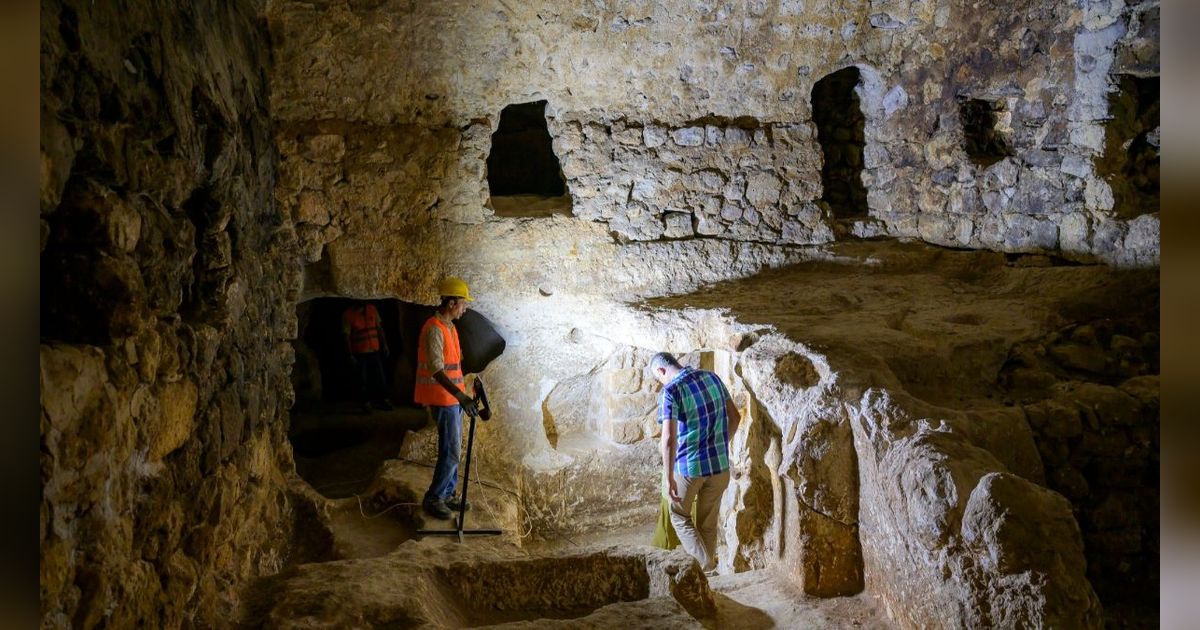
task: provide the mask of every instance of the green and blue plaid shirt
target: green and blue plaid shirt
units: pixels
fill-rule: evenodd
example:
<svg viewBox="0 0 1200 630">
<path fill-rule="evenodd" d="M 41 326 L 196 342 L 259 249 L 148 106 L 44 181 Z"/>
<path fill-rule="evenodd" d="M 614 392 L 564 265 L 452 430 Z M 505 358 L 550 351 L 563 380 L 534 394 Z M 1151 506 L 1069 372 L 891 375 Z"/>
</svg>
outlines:
<svg viewBox="0 0 1200 630">
<path fill-rule="evenodd" d="M 712 372 L 686 367 L 662 389 L 658 418 L 660 425 L 670 420 L 677 423 L 677 444 L 675 458 L 675 472 L 693 478 L 719 474 L 729 468 L 728 451 L 728 438 L 729 420 L 725 404 L 730 395 L 718 376 Z"/>
</svg>

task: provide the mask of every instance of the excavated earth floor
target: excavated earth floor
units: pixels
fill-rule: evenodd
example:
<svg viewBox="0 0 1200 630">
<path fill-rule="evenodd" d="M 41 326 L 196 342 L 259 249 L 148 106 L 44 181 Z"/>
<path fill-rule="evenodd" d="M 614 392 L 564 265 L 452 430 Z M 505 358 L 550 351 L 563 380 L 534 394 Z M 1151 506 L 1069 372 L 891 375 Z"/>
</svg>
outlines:
<svg viewBox="0 0 1200 630">
<path fill-rule="evenodd" d="M 669 309 L 722 309 L 739 322 L 769 327 L 828 356 L 831 362 L 875 386 L 900 388 L 932 405 L 958 409 L 977 409 L 1013 403 L 1015 399 L 1036 396 L 1017 383 L 996 382 L 1016 343 L 1038 339 L 1070 326 L 1099 319 L 1133 321 L 1132 326 L 1157 329 L 1158 270 L 1115 270 L 1107 266 L 1078 264 L 1046 256 L 943 249 L 919 243 L 869 242 L 846 243 L 833 248 L 836 260 L 807 263 L 766 271 L 753 277 L 710 285 L 690 294 L 648 300 L 648 306 Z"/>
<path fill-rule="evenodd" d="M 356 412 L 353 405 L 342 403 L 329 403 L 293 411 L 289 437 L 298 474 L 316 490 L 327 497 L 335 499 L 350 497 L 365 490 L 376 477 L 383 462 L 396 457 L 407 434 L 426 426 L 426 414 L 422 409 L 399 408 L 389 411 Z"/>
</svg>

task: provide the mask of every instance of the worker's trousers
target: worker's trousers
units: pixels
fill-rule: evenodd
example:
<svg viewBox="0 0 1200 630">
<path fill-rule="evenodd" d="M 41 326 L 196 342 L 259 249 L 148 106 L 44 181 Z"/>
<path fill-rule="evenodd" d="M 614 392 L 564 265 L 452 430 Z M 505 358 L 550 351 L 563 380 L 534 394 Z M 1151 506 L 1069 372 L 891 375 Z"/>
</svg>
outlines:
<svg viewBox="0 0 1200 630">
<path fill-rule="evenodd" d="M 454 495 L 462 441 L 461 407 L 457 405 L 450 406 L 428 406 L 436 423 L 438 432 L 437 457 L 432 482 L 424 498 L 426 502 L 449 499 Z"/>
<path fill-rule="evenodd" d="M 355 353 L 354 357 L 358 373 L 359 392 L 361 403 L 386 401 L 387 395 L 382 353 L 376 351 L 364 353 Z"/>
<path fill-rule="evenodd" d="M 714 569 L 717 563 L 716 550 L 717 524 L 721 500 L 730 478 L 728 470 L 706 477 L 688 477 L 674 472 L 677 494 L 682 497 L 682 503 L 671 502 L 671 522 L 684 550 L 695 557 L 705 571 Z M 695 507 L 695 523 L 692 519 L 693 503 Z"/>
</svg>

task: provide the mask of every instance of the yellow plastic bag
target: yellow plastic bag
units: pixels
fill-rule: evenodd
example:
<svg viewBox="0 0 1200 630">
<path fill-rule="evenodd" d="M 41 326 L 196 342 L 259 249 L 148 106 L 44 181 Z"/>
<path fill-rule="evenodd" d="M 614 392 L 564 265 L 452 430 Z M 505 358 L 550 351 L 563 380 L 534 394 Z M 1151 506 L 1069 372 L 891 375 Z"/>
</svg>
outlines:
<svg viewBox="0 0 1200 630">
<path fill-rule="evenodd" d="M 674 529 L 670 519 L 670 511 L 669 500 L 665 495 L 660 495 L 660 511 L 653 537 L 651 544 L 655 547 L 669 550 L 677 548 L 681 544 Z"/>
<path fill-rule="evenodd" d="M 675 531 L 670 519 L 671 512 L 670 503 L 666 488 L 666 479 L 664 473 L 660 490 L 660 510 L 651 544 L 655 547 L 670 550 L 679 547 L 681 543 Z M 695 504 L 692 504 L 692 521 L 696 521 Z"/>
</svg>

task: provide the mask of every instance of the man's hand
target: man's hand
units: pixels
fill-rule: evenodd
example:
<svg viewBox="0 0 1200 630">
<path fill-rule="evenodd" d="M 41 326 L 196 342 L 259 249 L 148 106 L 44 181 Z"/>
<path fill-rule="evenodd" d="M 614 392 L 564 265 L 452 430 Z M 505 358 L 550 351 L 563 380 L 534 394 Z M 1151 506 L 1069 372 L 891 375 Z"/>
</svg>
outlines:
<svg viewBox="0 0 1200 630">
<path fill-rule="evenodd" d="M 682 502 L 682 498 L 678 493 L 677 487 L 673 471 L 669 470 L 667 474 L 668 492 L 671 501 L 678 504 Z"/>
<path fill-rule="evenodd" d="M 464 393 L 460 392 L 457 396 L 458 401 L 464 413 L 466 413 L 471 416 L 474 416 L 478 414 L 478 410 L 475 401 Z"/>
<path fill-rule="evenodd" d="M 449 393 L 455 397 L 463 412 L 473 415 L 479 414 L 474 400 L 469 397 L 466 392 L 459 388 L 459 386 L 452 382 L 442 369 L 433 374 L 433 378 Z"/>
<path fill-rule="evenodd" d="M 732 441 L 739 427 L 741 419 L 741 415 L 737 405 L 734 402 L 731 397 L 726 397 L 725 402 L 725 407 L 727 415 L 727 444 Z"/>
</svg>

